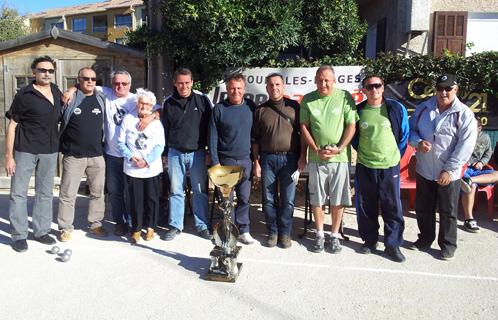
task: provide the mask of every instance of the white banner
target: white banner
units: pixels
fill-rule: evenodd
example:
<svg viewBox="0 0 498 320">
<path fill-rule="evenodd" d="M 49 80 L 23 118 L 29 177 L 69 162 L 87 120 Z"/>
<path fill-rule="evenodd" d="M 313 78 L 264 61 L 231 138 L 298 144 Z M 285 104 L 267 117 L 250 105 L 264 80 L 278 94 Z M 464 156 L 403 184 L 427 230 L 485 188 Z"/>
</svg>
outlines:
<svg viewBox="0 0 498 320">
<path fill-rule="evenodd" d="M 256 68 L 246 69 L 242 72 L 246 77 L 246 97 L 254 101 L 257 106 L 269 99 L 265 86 L 265 79 L 267 75 L 277 72 L 282 74 L 284 78 L 285 90 L 284 90 L 286 97 L 296 100 L 300 102 L 304 95 L 312 91 L 316 90 L 315 79 L 315 74 L 318 67 L 312 68 Z M 335 87 L 349 91 L 357 104 L 365 99 L 359 89 L 359 85 L 361 80 L 361 74 L 362 66 L 339 66 L 334 68 L 336 76 L 336 82 Z M 209 92 L 209 97 L 214 104 L 225 99 L 227 95 L 225 83 L 222 83 Z"/>
</svg>

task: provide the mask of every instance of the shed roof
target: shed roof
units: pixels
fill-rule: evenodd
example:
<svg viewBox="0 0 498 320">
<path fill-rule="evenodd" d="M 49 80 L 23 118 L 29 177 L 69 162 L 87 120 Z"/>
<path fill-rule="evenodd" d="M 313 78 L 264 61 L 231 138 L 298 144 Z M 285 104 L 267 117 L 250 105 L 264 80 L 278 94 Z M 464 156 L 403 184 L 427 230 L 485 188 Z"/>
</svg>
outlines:
<svg viewBox="0 0 498 320">
<path fill-rule="evenodd" d="M 0 42 L 0 52 L 33 43 L 48 39 L 56 39 L 60 38 L 103 49 L 114 51 L 121 53 L 125 53 L 134 57 L 144 59 L 145 56 L 143 51 L 112 42 L 102 40 L 98 38 L 80 33 L 77 33 L 61 29 L 54 26 L 51 30 L 45 30 L 37 33 L 29 34 L 29 35 L 11 40 Z"/>
</svg>

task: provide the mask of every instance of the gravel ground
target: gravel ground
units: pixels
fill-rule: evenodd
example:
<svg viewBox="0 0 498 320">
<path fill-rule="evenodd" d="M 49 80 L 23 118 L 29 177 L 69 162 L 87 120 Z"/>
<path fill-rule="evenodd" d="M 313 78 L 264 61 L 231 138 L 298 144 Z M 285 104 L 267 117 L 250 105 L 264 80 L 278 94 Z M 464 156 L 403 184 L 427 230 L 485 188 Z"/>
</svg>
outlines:
<svg viewBox="0 0 498 320">
<path fill-rule="evenodd" d="M 213 319 L 218 318 L 243 319 L 498 319 L 498 222 L 486 220 L 484 204 L 479 208 L 477 216 L 482 231 L 476 235 L 463 231 L 459 220 L 458 248 L 454 261 L 444 261 L 437 259 L 439 251 L 436 243 L 427 253 L 402 249 L 408 260 L 400 265 L 383 257 L 383 244 L 377 254 L 361 255 L 356 252 L 361 245 L 356 228 L 354 209 L 348 208 L 344 219 L 346 235 L 350 236 L 350 241 L 341 241 L 344 250 L 338 255 L 327 253 L 316 254 L 309 251 L 313 235 L 310 231 L 302 238 L 298 237 L 303 231 L 303 192 L 299 192 L 298 207 L 295 212 L 293 245 L 291 249 L 264 248 L 265 234 L 264 216 L 261 211 L 259 192 L 254 192 L 251 210 L 252 234 L 257 240 L 257 244 L 243 247 L 238 259 L 244 265 L 236 283 L 209 282 L 203 279 L 209 266 L 209 253 L 213 245 L 195 235 L 192 216 L 186 217 L 186 230 L 172 242 L 165 242 L 158 238 L 131 246 L 127 239 L 113 236 L 100 240 L 87 236 L 85 219 L 88 200 L 83 194 L 78 198 L 76 207 L 77 215 L 73 237 L 68 243 L 57 243 L 63 249 L 73 249 L 73 256 L 68 263 L 59 262 L 55 255 L 48 253 L 50 247 L 28 240 L 29 250 L 21 255 L 10 248 L 8 213 L 8 189 L 0 194 L 0 264 L 0 319 Z M 414 212 L 406 212 L 405 246 L 416 240 L 417 228 Z M 105 227 L 112 232 L 112 223 L 106 222 Z M 58 199 L 57 195 L 53 198 L 55 211 Z M 51 226 L 55 235 L 57 227 L 55 223 Z M 158 233 L 162 234 L 166 230 L 159 228 Z"/>
</svg>

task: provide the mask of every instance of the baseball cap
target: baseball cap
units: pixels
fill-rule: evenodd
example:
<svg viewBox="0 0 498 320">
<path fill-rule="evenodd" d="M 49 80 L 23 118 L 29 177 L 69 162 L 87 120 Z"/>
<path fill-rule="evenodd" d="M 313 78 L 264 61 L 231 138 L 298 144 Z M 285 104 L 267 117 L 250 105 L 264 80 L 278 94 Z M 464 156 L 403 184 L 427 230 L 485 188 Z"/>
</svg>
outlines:
<svg viewBox="0 0 498 320">
<path fill-rule="evenodd" d="M 457 85 L 456 76 L 452 74 L 443 74 L 437 78 L 436 82 L 436 86 L 445 87 L 451 87 Z"/>
</svg>

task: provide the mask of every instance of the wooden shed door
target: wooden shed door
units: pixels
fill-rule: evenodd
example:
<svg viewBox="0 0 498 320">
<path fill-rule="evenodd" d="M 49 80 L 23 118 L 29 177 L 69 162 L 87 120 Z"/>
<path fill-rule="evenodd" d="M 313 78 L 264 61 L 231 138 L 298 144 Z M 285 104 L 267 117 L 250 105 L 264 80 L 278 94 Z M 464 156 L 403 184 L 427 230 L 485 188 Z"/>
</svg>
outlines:
<svg viewBox="0 0 498 320">
<path fill-rule="evenodd" d="M 112 58 L 106 58 L 104 59 L 88 59 L 84 60 L 78 59 L 62 59 L 58 60 L 58 70 L 56 82 L 57 82 L 61 90 L 64 91 L 75 84 L 77 80 L 78 71 L 84 67 L 90 67 L 96 71 L 97 79 L 97 85 L 106 86 L 110 86 L 110 81 L 109 77 L 113 66 Z"/>
</svg>

